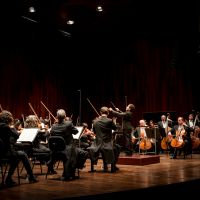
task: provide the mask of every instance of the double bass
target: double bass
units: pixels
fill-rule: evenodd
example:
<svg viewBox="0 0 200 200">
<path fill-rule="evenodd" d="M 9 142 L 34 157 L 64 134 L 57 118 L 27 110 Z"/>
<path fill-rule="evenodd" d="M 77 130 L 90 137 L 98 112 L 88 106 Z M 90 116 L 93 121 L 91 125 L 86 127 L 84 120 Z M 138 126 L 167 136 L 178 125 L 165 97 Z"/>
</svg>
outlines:
<svg viewBox="0 0 200 200">
<path fill-rule="evenodd" d="M 172 138 L 169 134 L 168 136 L 168 132 L 172 129 L 169 125 L 169 122 L 173 123 L 172 122 L 172 120 L 170 118 L 170 113 L 168 113 L 167 116 L 166 123 L 167 121 L 167 126 L 165 128 L 165 132 L 166 136 L 162 138 L 161 143 L 161 147 L 163 150 L 167 150 L 169 148 L 169 144 L 171 143 Z"/>
</svg>

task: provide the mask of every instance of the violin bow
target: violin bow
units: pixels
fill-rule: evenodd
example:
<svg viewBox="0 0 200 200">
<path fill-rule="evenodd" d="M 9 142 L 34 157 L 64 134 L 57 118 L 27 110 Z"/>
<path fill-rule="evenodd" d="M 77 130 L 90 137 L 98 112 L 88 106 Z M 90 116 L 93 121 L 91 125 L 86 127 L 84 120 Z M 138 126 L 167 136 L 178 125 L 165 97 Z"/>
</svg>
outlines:
<svg viewBox="0 0 200 200">
<path fill-rule="evenodd" d="M 87 100 L 94 110 L 97 114 L 99 117 L 100 115 L 92 104 L 88 98 L 87 99 Z"/>
<path fill-rule="evenodd" d="M 54 119 L 56 122 L 56 118 L 46 106 L 41 100 L 41 103 L 49 113 Z"/>
<path fill-rule="evenodd" d="M 30 102 L 29 104 L 28 102 L 29 106 L 33 112 L 36 117 L 38 121 L 38 122 L 42 123 L 41 122 L 38 116 L 32 106 Z"/>
<path fill-rule="evenodd" d="M 0 103 L 0 110 L 2 113 L 3 109 L 2 107 Z"/>
<path fill-rule="evenodd" d="M 25 127 L 25 121 L 24 114 L 21 114 L 23 122 L 23 127 Z"/>
</svg>

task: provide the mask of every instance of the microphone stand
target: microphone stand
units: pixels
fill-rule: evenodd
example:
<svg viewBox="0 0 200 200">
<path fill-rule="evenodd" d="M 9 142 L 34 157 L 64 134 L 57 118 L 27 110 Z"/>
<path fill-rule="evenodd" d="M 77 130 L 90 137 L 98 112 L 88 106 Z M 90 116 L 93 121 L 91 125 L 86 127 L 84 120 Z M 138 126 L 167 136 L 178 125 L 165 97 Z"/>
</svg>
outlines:
<svg viewBox="0 0 200 200">
<path fill-rule="evenodd" d="M 81 89 L 77 91 L 79 91 L 79 125 L 81 125 L 81 119 L 82 105 L 82 100 Z"/>
</svg>

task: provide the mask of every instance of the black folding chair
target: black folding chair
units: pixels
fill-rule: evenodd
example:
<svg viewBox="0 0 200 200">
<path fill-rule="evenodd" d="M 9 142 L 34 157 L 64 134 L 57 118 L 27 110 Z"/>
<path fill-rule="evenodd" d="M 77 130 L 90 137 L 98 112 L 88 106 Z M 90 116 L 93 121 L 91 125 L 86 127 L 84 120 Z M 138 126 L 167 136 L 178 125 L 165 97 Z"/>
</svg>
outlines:
<svg viewBox="0 0 200 200">
<path fill-rule="evenodd" d="M 1 179 L 1 185 L 4 185 L 5 184 L 5 180 L 6 174 L 8 171 L 11 159 L 12 158 L 6 157 L 5 154 L 4 156 L 2 152 L 3 152 L 5 147 L 4 144 L 3 140 L 0 137 L 0 165 L 1 177 L 2 181 Z M 19 164 L 17 167 L 17 172 L 18 184 L 20 184 L 20 175 Z"/>
<path fill-rule="evenodd" d="M 63 152 L 66 148 L 66 144 L 64 138 L 61 136 L 50 136 L 48 142 L 48 146 L 51 151 L 54 155 L 55 157 L 56 155 L 56 161 L 58 162 L 57 169 L 60 162 L 61 160 L 62 162 L 62 150 Z M 77 169 L 78 171 L 78 178 L 79 176 L 79 169 Z M 48 173 L 48 169 L 47 171 L 46 178 L 47 178 Z"/>
</svg>

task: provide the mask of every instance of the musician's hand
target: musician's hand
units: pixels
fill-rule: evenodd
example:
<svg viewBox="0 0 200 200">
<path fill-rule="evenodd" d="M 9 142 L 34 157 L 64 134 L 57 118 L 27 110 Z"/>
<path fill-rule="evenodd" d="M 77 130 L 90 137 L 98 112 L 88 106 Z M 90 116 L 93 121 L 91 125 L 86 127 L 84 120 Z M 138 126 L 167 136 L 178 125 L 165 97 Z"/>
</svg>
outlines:
<svg viewBox="0 0 200 200">
<path fill-rule="evenodd" d="M 117 117 L 113 117 L 112 120 L 116 125 L 116 123 Z"/>
<path fill-rule="evenodd" d="M 111 113 L 113 110 L 111 107 L 107 109 L 110 111 Z"/>
<path fill-rule="evenodd" d="M 168 135 L 168 136 L 172 136 L 172 134 L 169 130 Z"/>
<path fill-rule="evenodd" d="M 120 111 L 119 108 L 115 108 L 115 109 L 118 113 Z"/>
</svg>

